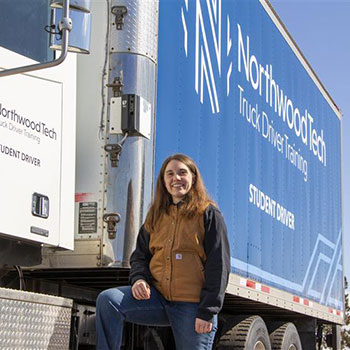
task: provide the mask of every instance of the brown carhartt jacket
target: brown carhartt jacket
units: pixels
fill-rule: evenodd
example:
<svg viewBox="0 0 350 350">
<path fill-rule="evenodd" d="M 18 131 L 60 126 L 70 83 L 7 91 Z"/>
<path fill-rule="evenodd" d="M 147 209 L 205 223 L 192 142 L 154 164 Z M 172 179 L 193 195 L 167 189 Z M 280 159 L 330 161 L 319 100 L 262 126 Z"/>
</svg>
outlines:
<svg viewBox="0 0 350 350">
<path fill-rule="evenodd" d="M 136 247 L 130 258 L 131 269 L 129 276 L 129 281 L 132 286 L 139 279 L 143 279 L 158 289 L 167 300 L 175 302 L 199 302 L 197 317 L 204 320 L 209 320 L 220 311 L 222 307 L 230 269 L 230 258 L 229 243 L 227 237 L 225 222 L 219 210 L 210 204 L 204 214 L 192 219 L 188 219 L 181 215 L 181 207 L 172 204 L 169 209 L 169 215 L 164 215 L 159 221 L 154 231 L 149 233 L 142 225 L 138 236 Z"/>
<path fill-rule="evenodd" d="M 157 224 L 154 231 L 150 233 L 150 240 L 149 247 L 152 257 L 149 266 L 150 272 L 153 278 L 153 284 L 167 300 L 175 301 L 200 302 L 200 293 L 202 289 L 204 281 L 204 268 L 206 257 L 203 245 L 204 235 L 204 224 L 203 215 L 199 215 L 193 218 L 189 219 L 181 214 L 181 207 L 172 204 L 169 209 L 169 215 L 163 215 Z"/>
</svg>

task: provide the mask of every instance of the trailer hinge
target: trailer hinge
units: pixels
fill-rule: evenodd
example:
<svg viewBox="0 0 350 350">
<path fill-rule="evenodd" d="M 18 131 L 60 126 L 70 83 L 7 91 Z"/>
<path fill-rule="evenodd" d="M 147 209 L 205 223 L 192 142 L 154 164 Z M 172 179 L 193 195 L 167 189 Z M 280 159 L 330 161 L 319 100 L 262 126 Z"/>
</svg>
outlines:
<svg viewBox="0 0 350 350">
<path fill-rule="evenodd" d="M 107 84 L 106 85 L 107 87 L 111 87 L 113 91 L 113 96 L 116 97 L 122 96 L 123 84 L 123 71 L 120 72 L 120 77 L 115 77 L 113 81 L 113 83 Z"/>
<path fill-rule="evenodd" d="M 107 225 L 108 238 L 111 239 L 115 239 L 116 237 L 117 227 L 117 223 L 119 223 L 121 218 L 119 213 L 107 213 L 103 215 L 103 221 L 108 224 Z"/>
<path fill-rule="evenodd" d="M 111 162 L 111 167 L 117 167 L 121 152 L 122 152 L 123 146 L 124 143 L 128 136 L 128 135 L 127 131 L 120 142 L 116 144 L 106 144 L 104 147 L 105 151 L 109 153 L 109 157 Z"/>
<path fill-rule="evenodd" d="M 121 30 L 123 29 L 124 21 L 124 17 L 127 13 L 127 9 L 126 6 L 113 6 L 111 10 L 112 14 L 113 14 L 116 16 L 115 25 L 116 23 L 116 28 L 117 30 Z"/>
<path fill-rule="evenodd" d="M 122 150 L 122 146 L 119 144 L 106 144 L 104 147 L 105 151 L 109 153 L 109 157 L 111 162 L 111 167 L 117 167 L 120 156 Z"/>
</svg>

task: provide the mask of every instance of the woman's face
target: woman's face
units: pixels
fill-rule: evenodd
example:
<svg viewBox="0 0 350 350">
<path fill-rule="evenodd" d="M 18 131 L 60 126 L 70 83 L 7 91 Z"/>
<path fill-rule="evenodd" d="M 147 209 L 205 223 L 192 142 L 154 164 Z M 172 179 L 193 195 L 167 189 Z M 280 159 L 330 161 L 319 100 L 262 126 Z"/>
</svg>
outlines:
<svg viewBox="0 0 350 350">
<path fill-rule="evenodd" d="M 183 163 L 177 160 L 171 160 L 167 165 L 164 174 L 164 180 L 166 188 L 169 193 L 172 197 L 174 204 L 178 203 L 190 190 L 192 186 L 194 181 L 194 177 L 189 168 Z"/>
</svg>

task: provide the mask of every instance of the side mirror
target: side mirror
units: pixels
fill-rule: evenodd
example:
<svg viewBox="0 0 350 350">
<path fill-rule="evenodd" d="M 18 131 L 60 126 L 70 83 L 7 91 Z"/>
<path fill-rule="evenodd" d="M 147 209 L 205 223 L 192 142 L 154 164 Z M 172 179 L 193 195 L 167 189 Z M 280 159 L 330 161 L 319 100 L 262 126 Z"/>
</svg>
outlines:
<svg viewBox="0 0 350 350">
<path fill-rule="evenodd" d="M 55 23 L 55 28 L 57 31 L 54 35 L 58 35 L 59 40 L 56 43 L 52 41 L 52 49 L 61 49 L 61 55 L 56 59 L 48 62 L 29 65 L 0 71 L 0 77 L 23 73 L 39 70 L 56 66 L 62 63 L 65 59 L 69 50 L 76 52 L 80 52 L 89 53 L 90 29 L 91 20 L 89 7 L 91 0 L 71 0 L 72 5 L 70 6 L 70 0 L 52 0 L 50 5 L 55 11 L 59 11 L 60 20 L 57 21 L 57 26 Z M 72 31 L 74 25 L 76 28 L 72 34 L 72 41 L 69 41 L 70 32 Z M 69 17 L 70 8 L 72 9 L 73 18 L 75 22 Z M 58 17 L 57 13 L 54 17 Z M 72 47 L 68 47 L 70 43 Z"/>
<path fill-rule="evenodd" d="M 91 0 L 71 0 L 69 5 L 71 10 L 82 11 L 80 12 L 90 13 L 90 10 Z M 64 0 L 51 0 L 50 3 L 50 7 L 53 8 L 63 8 L 64 6 Z"/>
<path fill-rule="evenodd" d="M 71 31 L 69 35 L 68 46 L 68 52 L 72 52 L 89 54 L 91 30 L 91 17 L 90 10 L 91 0 L 70 0 L 70 18 L 72 23 L 74 23 L 74 30 Z M 52 9 L 51 28 L 55 31 L 51 35 L 50 48 L 54 50 L 62 50 L 63 41 L 63 37 L 61 33 L 64 26 L 63 19 L 64 19 L 63 10 L 63 0 L 51 0 L 50 5 Z"/>
</svg>

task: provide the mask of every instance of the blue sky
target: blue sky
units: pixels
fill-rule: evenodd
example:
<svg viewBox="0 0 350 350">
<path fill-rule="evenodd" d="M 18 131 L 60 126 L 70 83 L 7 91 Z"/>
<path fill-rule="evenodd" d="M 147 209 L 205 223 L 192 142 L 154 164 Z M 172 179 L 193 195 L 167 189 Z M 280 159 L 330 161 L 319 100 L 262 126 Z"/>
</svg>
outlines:
<svg viewBox="0 0 350 350">
<path fill-rule="evenodd" d="M 350 278 L 350 251 L 346 247 L 350 247 L 350 219 L 347 214 L 350 208 L 350 156 L 348 152 L 350 148 L 350 41 L 350 0 L 270 0 L 270 2 L 306 58 L 342 112 L 343 116 L 343 216 L 344 241 L 344 270 L 349 282 Z"/>
</svg>

